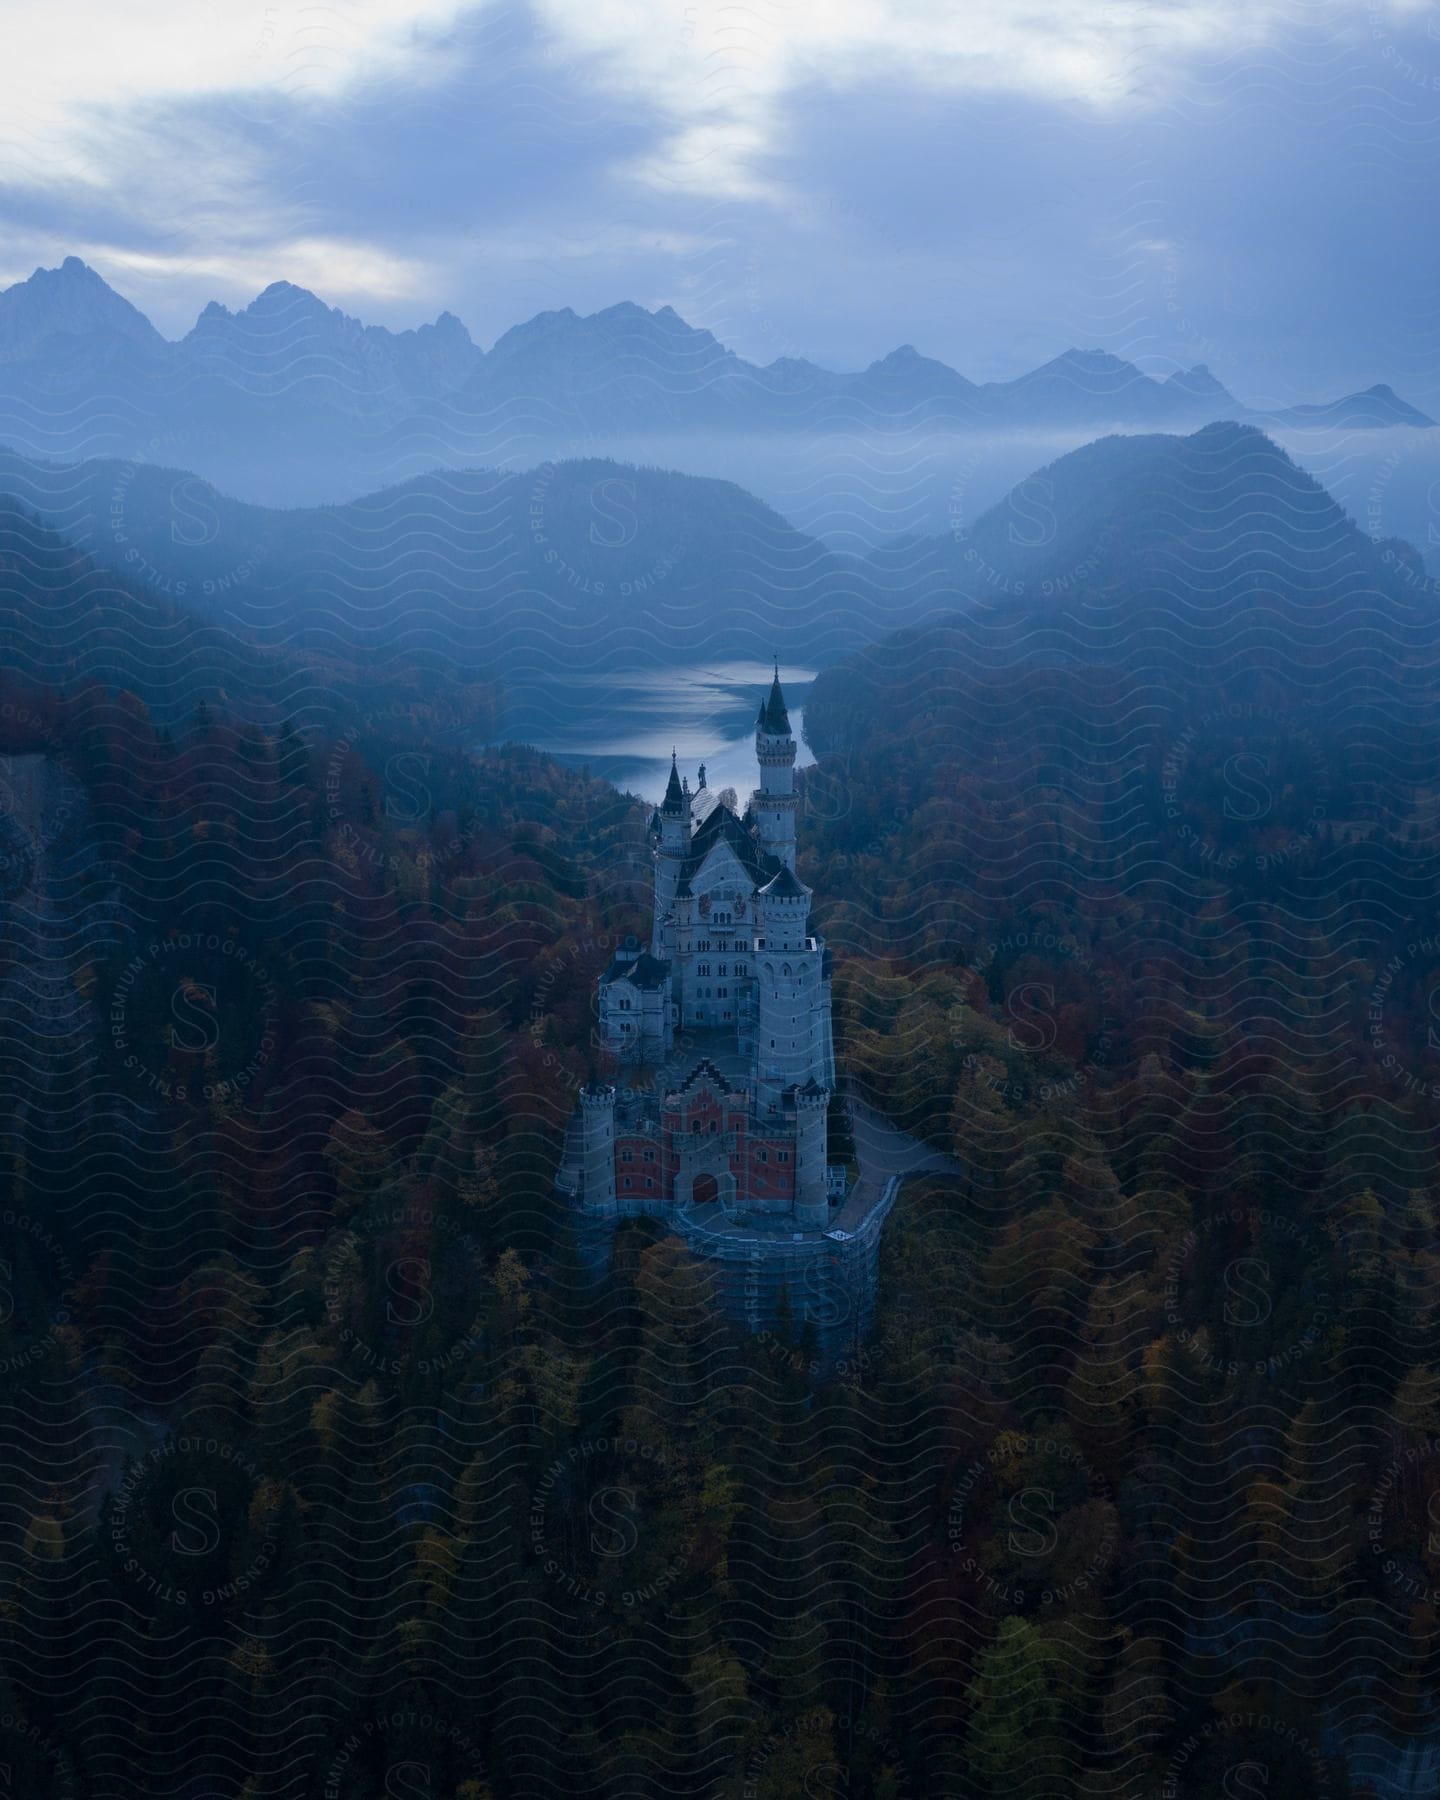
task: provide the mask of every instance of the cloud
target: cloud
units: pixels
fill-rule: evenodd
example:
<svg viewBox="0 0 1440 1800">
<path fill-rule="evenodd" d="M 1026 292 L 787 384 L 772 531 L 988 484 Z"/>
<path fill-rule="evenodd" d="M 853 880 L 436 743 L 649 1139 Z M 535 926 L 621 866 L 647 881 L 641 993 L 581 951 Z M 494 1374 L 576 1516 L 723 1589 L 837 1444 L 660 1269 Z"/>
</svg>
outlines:
<svg viewBox="0 0 1440 1800">
<path fill-rule="evenodd" d="M 325 103 L 362 82 L 424 80 L 445 28 L 458 12 L 453 0 L 335 0 L 328 4 L 218 0 L 209 5 L 176 4 L 176 0 L 130 0 L 121 8 L 100 0 L 46 0 L 44 5 L 16 9 L 6 21 L 6 57 L 0 65 L 0 147 L 11 182 L 114 187 L 126 178 L 127 162 L 112 155 L 109 137 L 116 121 L 172 105 L 224 98 L 231 109 L 258 117 L 267 102 Z"/>
<path fill-rule="evenodd" d="M 178 277 L 200 280 L 221 291 L 253 294 L 281 277 L 339 300 L 355 296 L 384 301 L 413 300 L 428 304 L 433 277 L 424 265 L 386 252 L 381 247 L 331 238 L 292 238 L 285 243 L 283 272 L 276 270 L 274 245 L 267 244 L 204 256 L 169 256 L 100 243 L 79 245 L 76 252 L 86 261 L 124 267 L 135 281 L 171 282 Z"/>
<path fill-rule="evenodd" d="M 949 96 L 1012 95 L 1104 116 L 1163 100 L 1193 57 L 1251 50 L 1296 21 L 1296 0 L 967 0 L 756 0 L 743 6 L 696 0 L 537 0 L 550 31 L 584 55 L 609 89 L 653 108 L 669 127 L 663 146 L 632 170 L 637 179 L 703 194 L 784 200 L 790 191 L 772 167 L 786 147 L 788 97 L 817 86 L 840 98 L 874 85 Z M 1375 10 L 1375 0 L 1334 0 L 1337 14 Z"/>
</svg>

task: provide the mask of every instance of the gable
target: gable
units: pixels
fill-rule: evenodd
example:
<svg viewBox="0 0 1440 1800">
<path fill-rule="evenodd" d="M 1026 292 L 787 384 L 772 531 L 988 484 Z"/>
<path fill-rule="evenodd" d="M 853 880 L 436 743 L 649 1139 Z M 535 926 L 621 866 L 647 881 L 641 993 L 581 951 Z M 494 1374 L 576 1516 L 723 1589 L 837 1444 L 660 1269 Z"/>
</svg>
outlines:
<svg viewBox="0 0 1440 1800">
<path fill-rule="evenodd" d="M 698 897 L 703 893 L 713 893 L 718 887 L 737 891 L 748 898 L 755 892 L 754 881 L 727 840 L 720 839 L 713 843 L 703 855 L 699 868 L 691 879 L 692 892 Z"/>
<path fill-rule="evenodd" d="M 726 806 L 716 805 L 692 839 L 689 854 L 681 869 L 681 877 L 696 887 L 696 878 L 715 852 L 723 847 L 734 857 L 744 876 L 747 892 L 752 893 L 777 873 L 782 866 L 778 859 L 762 849 L 753 830 L 738 819 Z"/>
</svg>

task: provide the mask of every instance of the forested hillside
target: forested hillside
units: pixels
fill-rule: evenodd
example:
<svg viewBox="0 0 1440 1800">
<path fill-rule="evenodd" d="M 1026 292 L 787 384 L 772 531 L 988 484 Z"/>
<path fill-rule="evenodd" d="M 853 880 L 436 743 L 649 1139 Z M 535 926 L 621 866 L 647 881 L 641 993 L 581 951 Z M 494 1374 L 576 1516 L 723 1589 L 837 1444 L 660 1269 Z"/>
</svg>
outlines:
<svg viewBox="0 0 1440 1800">
<path fill-rule="evenodd" d="M 578 667 L 664 666 L 704 657 L 837 654 L 878 637 L 897 620 L 895 596 L 879 594 L 853 564 L 795 528 L 739 486 L 580 454 L 518 474 L 489 469 L 437 470 L 341 505 L 285 509 L 241 504 L 181 468 L 106 459 L 66 465 L 0 452 L 0 493 L 53 526 L 103 568 L 149 587 L 188 611 L 279 651 L 348 666 L 398 658 L 448 684 L 519 671 L 531 680 Z"/>
<path fill-rule="evenodd" d="M 378 725 L 395 741 L 430 737 L 454 749 L 498 734 L 502 695 L 489 662 L 477 658 L 466 670 L 434 658 L 378 659 L 370 646 L 331 634 L 327 643 L 299 642 L 294 631 L 253 629 L 246 620 L 189 596 L 184 580 L 153 585 L 153 566 L 120 553 L 97 558 L 21 500 L 4 497 L 0 482 L 0 658 L 8 675 L 53 691 L 86 682 L 135 694 L 163 730 L 185 723 L 198 705 L 222 705 L 239 717 L 273 729 L 284 723 L 369 737 Z"/>
<path fill-rule="evenodd" d="M 1315 486 L 1254 434 L 1206 483 L 1158 458 L 1126 495 L 1051 473 L 1060 524 L 1048 569 L 1088 535 L 1096 565 L 1076 594 L 1010 595 L 821 673 L 806 711 L 822 764 L 806 780 L 812 854 L 801 870 L 829 901 L 822 923 L 842 960 L 836 1000 L 853 1073 L 888 1111 L 968 1161 L 967 1193 L 913 1197 L 894 1230 L 890 1264 L 929 1356 L 963 1372 L 974 1461 L 937 1484 L 933 1606 L 979 1675 L 962 1706 L 973 1791 L 1215 1794 L 1237 1759 L 1272 1770 L 1270 1792 L 1415 1793 L 1439 1707 L 1434 1550 L 1440 1252 L 1435 1219 L 1440 1050 L 1427 1024 L 1440 975 L 1435 817 L 1440 608 L 1408 555 L 1366 541 Z M 1005 1506 L 1052 1487 L 1072 1500 L 1058 1533 L 999 1530 Z"/>
</svg>

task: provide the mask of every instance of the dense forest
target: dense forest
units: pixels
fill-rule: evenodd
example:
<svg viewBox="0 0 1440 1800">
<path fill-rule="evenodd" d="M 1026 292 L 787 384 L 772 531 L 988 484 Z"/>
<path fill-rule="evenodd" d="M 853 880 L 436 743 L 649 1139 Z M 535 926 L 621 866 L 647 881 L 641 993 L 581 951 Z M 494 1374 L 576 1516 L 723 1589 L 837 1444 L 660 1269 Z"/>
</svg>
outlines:
<svg viewBox="0 0 1440 1800">
<path fill-rule="evenodd" d="M 966 1670 L 966 1779 L 1042 1792 L 1408 1794 L 1430 1790 L 1437 1705 L 1437 1316 L 1440 1282 L 1434 1175 L 1440 1092 L 1435 711 L 1440 642 L 1435 590 L 1402 547 L 1373 544 L 1263 438 L 1221 426 L 1179 446 L 1095 446 L 1046 475 L 1054 528 L 1021 589 L 821 674 L 806 714 L 822 763 L 810 776 L 807 879 L 830 898 L 825 927 L 842 960 L 836 1007 L 853 1074 L 894 1116 L 967 1160 L 964 1195 L 912 1195 L 889 1246 L 931 1357 L 954 1369 L 974 1435 L 966 1477 L 949 1470 L 933 1496 L 979 1491 L 986 1524 L 969 1507 L 935 1601 Z M 1041 1533 L 1001 1531 L 1009 1500 L 1068 1489 L 1072 1504 L 1045 1555 Z M 1088 560 L 1072 605 L 1058 572 Z M 1122 457 L 1137 471 L 1128 487 L 1105 481 Z M 1235 1772 L 1250 1763 L 1270 1774 L 1249 1789 Z"/>
<path fill-rule="evenodd" d="M 601 784 L 518 747 L 466 757 L 377 712 L 347 725 L 255 717 L 218 689 L 180 720 L 123 685 L 35 660 L 0 690 L 5 925 L 0 935 L 0 1368 L 0 1760 L 17 1795 L 509 1799 L 541 1795 L 782 1797 L 1379 1796 L 1428 1792 L 1437 1702 L 1440 1255 L 1433 1178 L 1437 1102 L 1432 607 L 1410 564 L 1340 524 L 1249 436 L 1217 461 L 1234 513 L 1174 510 L 1196 475 L 1145 458 L 1123 533 L 1055 488 L 1055 557 L 1093 556 L 1084 608 L 974 609 L 823 673 L 806 716 L 821 761 L 802 780 L 799 865 L 834 953 L 839 1051 L 856 1091 L 957 1158 L 963 1173 L 908 1182 L 884 1238 L 876 1330 L 823 1379 L 805 1329 L 746 1338 L 710 1304 L 710 1273 L 651 1223 L 627 1223 L 605 1279 L 587 1277 L 551 1184 L 575 1090 L 593 1069 L 593 978 L 646 909 L 645 811 Z M 63 590 L 13 558 L 17 644 Z"/>
</svg>

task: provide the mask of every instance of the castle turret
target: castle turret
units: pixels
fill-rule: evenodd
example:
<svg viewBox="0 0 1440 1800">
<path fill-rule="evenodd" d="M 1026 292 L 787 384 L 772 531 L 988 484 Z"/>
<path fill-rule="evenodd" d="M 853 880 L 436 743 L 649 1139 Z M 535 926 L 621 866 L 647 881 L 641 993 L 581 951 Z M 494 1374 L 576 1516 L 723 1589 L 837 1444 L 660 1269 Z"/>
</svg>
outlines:
<svg viewBox="0 0 1440 1800">
<path fill-rule="evenodd" d="M 808 934 L 810 892 L 787 866 L 757 894 L 758 928 L 755 953 L 757 1093 L 762 1107 L 775 1108 L 785 1092 L 826 1073 L 816 1025 L 823 1005 L 823 951 Z"/>
<path fill-rule="evenodd" d="M 795 1209 L 796 1223 L 812 1227 L 825 1227 L 829 1219 L 828 1180 L 828 1115 L 829 1091 L 812 1080 L 796 1092 L 796 1150 Z"/>
<path fill-rule="evenodd" d="M 682 784 L 675 755 L 672 750 L 672 765 L 666 790 L 659 812 L 659 840 L 655 852 L 654 910 L 652 934 L 652 955 L 668 961 L 674 955 L 673 906 L 682 864 L 689 850 L 692 832 L 692 801 L 686 784 Z"/>
<path fill-rule="evenodd" d="M 756 752 L 760 770 L 760 785 L 754 800 L 756 822 L 763 847 L 793 871 L 796 847 L 794 772 L 797 750 L 780 681 L 777 664 L 770 694 L 760 707 L 756 727 Z"/>
<path fill-rule="evenodd" d="M 758 891 L 756 898 L 757 915 L 765 950 L 770 951 L 802 951 L 808 944 L 808 921 L 811 892 L 787 866 Z"/>
<path fill-rule="evenodd" d="M 583 1205 L 588 1213 L 614 1217 L 618 1211 L 615 1181 L 615 1087 L 600 1083 L 591 1083 L 581 1090 L 583 1142 Z"/>
</svg>

